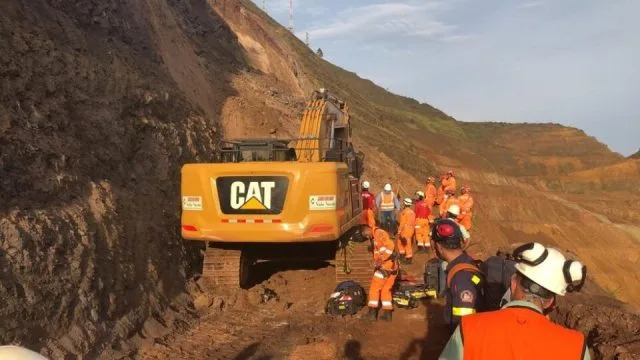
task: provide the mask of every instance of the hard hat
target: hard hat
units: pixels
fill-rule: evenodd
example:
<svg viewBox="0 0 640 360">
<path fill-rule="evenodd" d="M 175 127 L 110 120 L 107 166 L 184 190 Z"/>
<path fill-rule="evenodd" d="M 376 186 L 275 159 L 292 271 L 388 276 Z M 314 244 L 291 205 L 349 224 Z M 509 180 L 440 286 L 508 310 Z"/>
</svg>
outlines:
<svg viewBox="0 0 640 360">
<path fill-rule="evenodd" d="M 427 180 L 429 182 L 435 182 L 435 178 L 433 177 L 428 177 Z"/>
<path fill-rule="evenodd" d="M 463 186 L 461 189 L 462 194 L 463 193 L 467 193 L 471 191 L 471 188 L 467 186 Z"/>
<path fill-rule="evenodd" d="M 409 198 L 405 198 L 404 200 L 404 204 L 408 206 L 412 205 L 412 200 Z"/>
<path fill-rule="evenodd" d="M 391 185 L 387 183 L 387 184 L 384 185 L 383 190 L 389 192 L 393 189 L 392 188 Z"/>
<path fill-rule="evenodd" d="M 47 358 L 35 352 L 23 347 L 11 345 L 5 346 L 0 346 L 0 359 L 7 360 L 48 360 Z"/>
<path fill-rule="evenodd" d="M 419 198 L 420 197 L 424 198 L 425 196 L 424 192 L 422 191 L 417 191 L 416 194 Z"/>
<path fill-rule="evenodd" d="M 546 247 L 538 243 L 528 243 L 514 250 L 513 254 L 516 262 L 515 268 L 519 273 L 545 289 L 560 296 L 564 296 L 568 290 L 570 292 L 579 291 L 582 287 L 586 279 L 586 267 L 578 261 L 571 260 L 567 260 L 561 252 L 555 249 Z"/>
<path fill-rule="evenodd" d="M 451 205 L 446 211 L 457 217 L 460 215 L 460 209 L 459 205 L 453 204 L 455 205 Z"/>
<path fill-rule="evenodd" d="M 370 183 L 368 181 L 364 181 L 362 184 L 362 188 L 365 189 L 369 189 Z"/>
<path fill-rule="evenodd" d="M 438 219 L 434 224 L 431 233 L 431 239 L 438 243 L 442 243 L 446 248 L 452 249 L 456 249 L 461 248 L 462 244 L 463 236 L 462 232 L 458 224 L 454 221 L 450 219 Z"/>
<path fill-rule="evenodd" d="M 453 176 L 454 175 L 454 171 L 451 169 L 449 170 L 448 170 L 447 174 Z"/>
</svg>

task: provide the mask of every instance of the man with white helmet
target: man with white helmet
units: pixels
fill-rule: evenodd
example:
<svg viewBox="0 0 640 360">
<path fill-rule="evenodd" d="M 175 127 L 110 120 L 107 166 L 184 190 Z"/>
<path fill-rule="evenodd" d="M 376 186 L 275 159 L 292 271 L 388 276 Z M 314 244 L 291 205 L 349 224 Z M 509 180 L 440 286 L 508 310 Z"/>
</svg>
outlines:
<svg viewBox="0 0 640 360">
<path fill-rule="evenodd" d="M 459 205 L 454 204 L 449 207 L 446 214 L 446 218 L 453 220 L 457 222 L 459 226 L 463 236 L 464 248 L 466 248 L 469 244 L 470 234 L 466 228 L 456 220 L 458 219 L 461 210 Z"/>
<path fill-rule="evenodd" d="M 368 181 L 364 181 L 362 184 L 362 194 L 361 192 L 363 213 L 362 223 L 368 225 L 372 228 L 375 227 L 375 217 L 374 213 L 375 203 L 375 199 L 373 195 L 369 190 L 370 185 Z"/>
<path fill-rule="evenodd" d="M 463 317 L 439 359 L 524 359 L 591 359 L 584 335 L 578 331 L 567 329 L 551 322 L 544 314 L 553 308 L 557 296 L 563 296 L 568 292 L 580 291 L 586 279 L 586 267 L 578 261 L 567 260 L 560 251 L 546 247 L 538 243 L 528 243 L 514 250 L 516 272 L 511 278 L 511 300 L 501 310 L 475 314 Z"/>
<path fill-rule="evenodd" d="M 26 348 L 20 346 L 10 345 L 0 346 L 0 359 L 3 360 L 48 360 L 47 358 L 37 353 Z"/>
<path fill-rule="evenodd" d="M 415 232 L 416 215 L 412 208 L 412 200 L 409 198 L 405 198 L 403 202 L 404 204 L 404 208 L 400 214 L 400 217 L 398 233 L 399 233 L 398 250 L 401 257 L 400 260 L 403 264 L 411 264 L 413 256 L 413 248 L 412 246 L 413 236 Z"/>
<path fill-rule="evenodd" d="M 388 183 L 383 186 L 383 191 L 379 193 L 376 199 L 376 207 L 379 211 L 380 226 L 388 231 L 394 237 L 396 233 L 396 212 L 401 209 L 399 201 L 397 197 L 392 190 L 392 186 Z"/>
<path fill-rule="evenodd" d="M 425 198 L 425 193 L 421 191 L 416 192 L 417 199 L 415 206 L 415 214 L 416 218 L 415 229 L 415 234 L 417 242 L 417 249 L 416 253 L 424 252 L 426 253 L 430 247 L 429 233 L 430 229 L 429 224 L 429 218 L 431 215 L 431 210 Z"/>
</svg>

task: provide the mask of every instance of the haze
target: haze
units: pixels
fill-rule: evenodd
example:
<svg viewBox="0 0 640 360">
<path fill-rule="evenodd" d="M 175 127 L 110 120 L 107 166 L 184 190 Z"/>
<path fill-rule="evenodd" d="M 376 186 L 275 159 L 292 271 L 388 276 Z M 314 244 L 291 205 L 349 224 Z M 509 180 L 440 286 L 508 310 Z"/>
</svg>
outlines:
<svg viewBox="0 0 640 360">
<path fill-rule="evenodd" d="M 390 90 L 430 104 L 463 121 L 553 122 L 580 128 L 608 145 L 613 150 L 628 156 L 640 147 L 640 112 L 637 99 L 640 93 L 640 22 L 636 22 L 640 9 L 640 2 L 627 0 L 614 2 L 590 0 L 535 1 L 460 0 L 440 1 L 378 1 L 294 0 L 294 24 L 296 35 L 303 40 L 308 31 L 313 49 L 322 48 L 326 59 Z M 288 24 L 288 0 L 271 0 L 266 2 L 269 14 L 284 25 Z"/>
</svg>

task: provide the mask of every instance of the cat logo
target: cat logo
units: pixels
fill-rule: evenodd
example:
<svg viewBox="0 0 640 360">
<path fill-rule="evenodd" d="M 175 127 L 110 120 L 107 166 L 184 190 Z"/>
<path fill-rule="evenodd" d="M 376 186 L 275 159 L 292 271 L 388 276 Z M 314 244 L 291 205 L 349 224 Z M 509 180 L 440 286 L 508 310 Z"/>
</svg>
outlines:
<svg viewBox="0 0 640 360">
<path fill-rule="evenodd" d="M 267 210 L 271 209 L 272 195 L 272 191 L 276 185 L 275 181 L 257 182 L 249 182 L 247 186 L 243 181 L 236 181 L 231 184 L 230 190 L 231 194 L 230 195 L 231 207 L 236 210 Z"/>
<path fill-rule="evenodd" d="M 256 215 L 274 215 L 281 214 L 284 207 L 289 180 L 287 176 L 226 176 L 224 177 L 212 178 L 212 186 L 217 192 L 219 201 L 218 204 L 222 213 L 226 214 L 247 215 L 251 214 Z"/>
</svg>

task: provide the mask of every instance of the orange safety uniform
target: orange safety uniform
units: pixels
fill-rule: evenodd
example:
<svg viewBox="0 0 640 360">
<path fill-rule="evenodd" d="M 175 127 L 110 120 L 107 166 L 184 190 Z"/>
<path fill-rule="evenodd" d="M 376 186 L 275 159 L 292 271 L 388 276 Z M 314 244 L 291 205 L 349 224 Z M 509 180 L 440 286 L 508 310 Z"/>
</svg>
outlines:
<svg viewBox="0 0 640 360">
<path fill-rule="evenodd" d="M 429 209 L 432 210 L 436 202 L 437 192 L 436 188 L 433 183 L 429 183 L 426 187 L 424 192 L 425 194 L 425 200 Z"/>
<path fill-rule="evenodd" d="M 416 215 L 414 211 L 410 208 L 405 208 L 400 214 L 400 223 L 398 231 L 400 238 L 398 241 L 398 251 L 400 255 L 404 255 L 407 259 L 411 259 L 413 256 L 413 250 L 412 246 L 413 236 L 415 232 L 416 220 Z"/>
<path fill-rule="evenodd" d="M 502 359 L 506 360 L 513 359 L 523 360 L 544 359 L 582 359 L 587 349 L 584 335 L 577 331 L 564 328 L 549 321 L 544 315 L 533 309 L 522 306 L 512 306 L 497 311 L 472 314 L 461 318 L 461 336 L 464 342 L 463 359 L 484 360 Z"/>
<path fill-rule="evenodd" d="M 374 263 L 376 264 L 369 292 L 369 299 L 368 306 L 372 308 L 377 308 L 381 299 L 383 310 L 393 310 L 391 287 L 393 287 L 397 274 L 399 268 L 395 251 L 395 245 L 387 232 L 380 228 L 376 227 L 372 229 L 374 238 L 373 255 Z"/>
<path fill-rule="evenodd" d="M 459 223 L 465 227 L 470 232 L 472 225 L 472 208 L 474 204 L 474 200 L 469 193 L 465 193 L 458 197 L 458 204 L 461 210 L 460 214 L 456 220 Z"/>
<path fill-rule="evenodd" d="M 430 242 L 429 238 L 430 228 L 429 224 L 431 215 L 431 209 L 427 204 L 426 200 L 418 200 L 415 205 L 416 222 L 415 226 L 415 230 L 417 245 L 419 247 L 430 247 Z"/>
<path fill-rule="evenodd" d="M 374 212 L 375 204 L 375 199 L 374 195 L 367 190 L 363 190 L 361 195 L 362 197 L 362 208 L 363 206 L 362 224 L 368 224 L 371 228 L 375 227 L 375 216 Z"/>
<path fill-rule="evenodd" d="M 445 192 L 448 190 L 451 190 L 455 192 L 457 189 L 456 181 L 455 177 L 451 176 L 447 177 L 449 178 L 445 177 L 442 181 L 442 187 Z"/>
<path fill-rule="evenodd" d="M 459 205 L 459 199 L 454 196 L 448 196 L 445 201 L 441 204 L 439 209 L 440 217 L 444 218 L 450 206 L 455 205 Z"/>
</svg>

